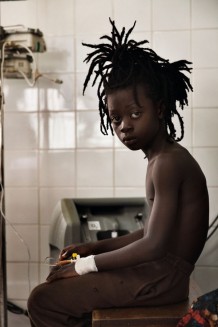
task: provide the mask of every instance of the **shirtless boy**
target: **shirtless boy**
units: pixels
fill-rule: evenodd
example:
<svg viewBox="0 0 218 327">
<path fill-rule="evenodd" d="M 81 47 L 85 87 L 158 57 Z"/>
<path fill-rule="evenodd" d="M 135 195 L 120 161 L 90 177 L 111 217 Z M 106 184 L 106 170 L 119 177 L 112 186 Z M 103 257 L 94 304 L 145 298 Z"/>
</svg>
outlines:
<svg viewBox="0 0 218 327">
<path fill-rule="evenodd" d="M 108 134 L 108 129 L 115 133 L 124 145 L 131 150 L 142 150 L 148 162 L 146 181 L 146 197 L 150 211 L 149 216 L 143 229 L 115 239 L 108 239 L 92 243 L 67 246 L 60 254 L 61 261 L 67 258 L 75 251 L 82 257 L 77 262 L 53 269 L 45 282 L 34 289 L 29 299 L 28 307 L 32 327 L 89 326 L 88 317 L 94 308 L 158 305 L 180 302 L 188 297 L 189 277 L 206 241 L 208 226 L 208 193 L 205 177 L 199 165 L 187 150 L 177 143 L 182 139 L 184 132 L 183 121 L 177 107 L 187 105 L 187 92 L 192 89 L 189 79 L 182 71 L 190 72 L 189 63 L 184 60 L 172 63 L 159 57 L 155 52 L 142 46 L 146 41 L 138 43 L 128 39 L 133 27 L 126 34 L 124 28 L 119 34 L 113 21 L 112 26 L 112 35 L 103 37 L 105 42 L 98 45 L 85 45 L 92 48 L 92 52 L 87 56 L 86 62 L 92 60 L 84 86 L 84 91 L 93 72 L 97 75 L 95 81 L 100 79 L 98 91 L 101 129 L 104 134 Z M 182 134 L 178 138 L 172 120 L 173 116 L 178 118 Z M 137 163 L 131 168 L 137 170 Z"/>
</svg>

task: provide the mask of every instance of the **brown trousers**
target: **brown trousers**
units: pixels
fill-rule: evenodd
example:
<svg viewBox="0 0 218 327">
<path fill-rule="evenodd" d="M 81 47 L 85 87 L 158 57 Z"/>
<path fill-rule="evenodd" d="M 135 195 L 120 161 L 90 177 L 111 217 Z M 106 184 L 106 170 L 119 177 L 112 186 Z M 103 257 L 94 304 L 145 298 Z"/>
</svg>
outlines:
<svg viewBox="0 0 218 327">
<path fill-rule="evenodd" d="M 194 267 L 189 263 L 171 254 L 167 254 L 165 257 L 158 260 L 123 269 L 91 273 L 81 276 L 65 279 L 58 280 L 51 283 L 44 283 L 36 287 L 32 292 L 28 301 L 28 310 L 32 327 L 61 327 L 65 326 L 86 327 L 91 326 L 91 312 L 97 308 L 140 306 L 161 305 L 175 303 L 184 300 L 188 297 L 189 283 L 189 277 Z"/>
</svg>

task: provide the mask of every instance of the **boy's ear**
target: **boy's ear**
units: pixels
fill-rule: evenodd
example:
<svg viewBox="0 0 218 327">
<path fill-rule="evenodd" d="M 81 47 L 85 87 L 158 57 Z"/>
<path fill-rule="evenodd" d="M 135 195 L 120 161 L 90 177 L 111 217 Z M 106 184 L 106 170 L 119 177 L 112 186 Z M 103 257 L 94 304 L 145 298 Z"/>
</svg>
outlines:
<svg viewBox="0 0 218 327">
<path fill-rule="evenodd" d="M 159 119 L 163 119 L 164 118 L 165 106 L 164 102 L 163 100 L 159 100 L 157 103 L 157 109 L 158 117 Z"/>
</svg>

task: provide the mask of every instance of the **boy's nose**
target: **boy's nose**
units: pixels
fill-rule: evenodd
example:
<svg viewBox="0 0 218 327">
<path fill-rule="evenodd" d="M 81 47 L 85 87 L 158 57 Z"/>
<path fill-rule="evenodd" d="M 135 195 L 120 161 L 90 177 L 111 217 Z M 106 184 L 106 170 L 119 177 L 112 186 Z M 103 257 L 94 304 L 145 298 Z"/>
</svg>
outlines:
<svg viewBox="0 0 218 327">
<path fill-rule="evenodd" d="M 132 125 L 130 124 L 129 120 L 122 120 L 120 127 L 121 132 L 124 133 L 125 133 L 132 129 Z"/>
</svg>

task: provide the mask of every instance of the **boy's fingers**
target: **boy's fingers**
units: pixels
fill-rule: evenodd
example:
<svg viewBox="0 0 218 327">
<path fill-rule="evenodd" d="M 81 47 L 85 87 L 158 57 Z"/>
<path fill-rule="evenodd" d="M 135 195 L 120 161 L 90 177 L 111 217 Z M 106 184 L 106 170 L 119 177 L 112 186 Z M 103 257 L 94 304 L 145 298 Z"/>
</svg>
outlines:
<svg viewBox="0 0 218 327">
<path fill-rule="evenodd" d="M 56 274 L 60 269 L 62 267 L 58 266 L 54 266 L 56 267 L 53 267 L 48 276 L 46 280 L 50 279 L 51 277 L 52 276 Z"/>
<path fill-rule="evenodd" d="M 63 278 L 62 277 L 61 271 L 55 271 L 57 272 L 50 273 L 47 278 L 46 280 L 47 282 L 51 282 L 57 279 Z"/>
<path fill-rule="evenodd" d="M 68 256 L 68 251 L 67 250 L 63 250 L 60 252 L 59 259 L 60 260 L 67 258 L 69 255 Z"/>
<path fill-rule="evenodd" d="M 51 282 L 55 280 L 65 278 L 69 278 L 74 277 L 79 275 L 75 272 L 74 265 L 70 264 L 69 265 L 63 266 L 59 266 L 59 269 L 57 270 L 52 271 L 48 276 L 46 280 L 47 282 Z"/>
</svg>

